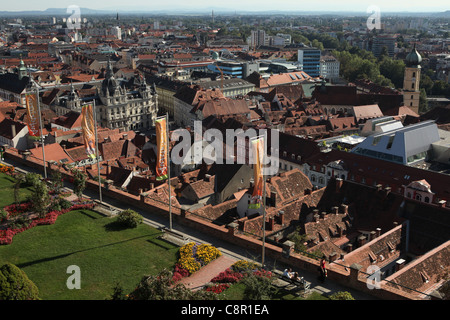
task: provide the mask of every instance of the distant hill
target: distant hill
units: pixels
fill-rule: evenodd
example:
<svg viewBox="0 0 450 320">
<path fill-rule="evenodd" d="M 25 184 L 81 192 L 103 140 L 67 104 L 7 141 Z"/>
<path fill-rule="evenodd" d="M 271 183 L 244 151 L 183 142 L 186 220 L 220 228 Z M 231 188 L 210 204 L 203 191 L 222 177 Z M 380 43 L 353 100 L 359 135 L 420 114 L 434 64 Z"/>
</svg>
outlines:
<svg viewBox="0 0 450 320">
<path fill-rule="evenodd" d="M 0 11 L 0 16 L 14 17 L 31 16 L 62 16 L 60 15 L 67 16 L 72 12 L 67 12 L 67 8 L 49 8 L 42 11 L 35 10 L 29 11 Z M 107 14 L 116 13 L 116 11 L 102 10 L 97 10 L 86 8 L 80 8 L 80 13 L 86 15 Z"/>
<path fill-rule="evenodd" d="M 368 16 L 367 12 L 327 11 L 292 11 L 276 10 L 254 11 L 248 11 L 231 9 L 216 7 L 192 8 L 164 9 L 155 10 L 154 8 L 133 8 L 133 6 L 120 6 L 116 8 L 111 7 L 103 10 L 84 8 L 80 9 L 82 15 L 100 15 L 120 13 L 125 14 L 161 15 L 170 14 L 177 15 L 210 14 L 213 9 L 216 14 L 231 15 L 237 14 L 252 15 L 316 15 L 347 16 Z M 67 8 L 49 8 L 41 11 L 37 10 L 27 11 L 0 11 L 0 16 L 4 17 L 49 16 L 68 16 Z M 385 12 L 384 16 L 392 16 L 437 17 L 450 17 L 450 10 L 443 12 Z"/>
</svg>

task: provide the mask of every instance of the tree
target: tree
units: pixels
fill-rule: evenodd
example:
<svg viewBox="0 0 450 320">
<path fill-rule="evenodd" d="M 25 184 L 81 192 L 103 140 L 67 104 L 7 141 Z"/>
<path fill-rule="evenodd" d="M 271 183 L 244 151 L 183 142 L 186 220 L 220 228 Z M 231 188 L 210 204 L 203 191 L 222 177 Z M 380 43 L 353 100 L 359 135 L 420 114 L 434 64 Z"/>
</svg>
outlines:
<svg viewBox="0 0 450 320">
<path fill-rule="evenodd" d="M 63 185 L 63 180 L 61 172 L 59 171 L 59 167 L 58 169 L 52 170 L 51 175 L 51 186 L 55 192 L 59 194 Z"/>
<path fill-rule="evenodd" d="M 7 263 L 0 267 L 0 300 L 39 300 L 39 292 L 37 287 L 27 276 L 24 271 L 23 271 L 16 266 L 10 263 Z"/>
<path fill-rule="evenodd" d="M 34 186 L 34 190 L 29 199 L 32 204 L 32 207 L 35 212 L 38 213 L 39 217 L 43 217 L 47 213 L 47 209 L 49 204 L 50 197 L 48 191 L 47 184 L 43 181 L 39 180 Z"/>
<path fill-rule="evenodd" d="M 73 181 L 74 189 L 74 193 L 79 197 L 77 198 L 81 199 L 83 192 L 85 188 L 86 180 L 86 176 L 84 173 L 77 169 L 74 169 L 72 172 L 74 176 L 74 183 Z"/>
<path fill-rule="evenodd" d="M 424 72 L 421 73 L 420 82 L 420 87 L 424 89 L 427 95 L 431 95 L 432 94 L 432 90 L 434 83 L 430 76 Z"/>
<path fill-rule="evenodd" d="M 39 180 L 40 182 L 41 176 L 39 174 L 30 172 L 25 175 L 25 183 L 29 186 L 35 186 L 36 182 L 37 184 Z"/>
<path fill-rule="evenodd" d="M 170 270 L 165 269 L 156 275 L 144 276 L 133 292 L 129 295 L 129 299 L 136 300 L 217 300 L 218 296 L 217 294 L 203 290 L 192 291 L 184 286 L 186 285 L 178 283 L 174 285 L 172 280 L 173 274 Z"/>
<path fill-rule="evenodd" d="M 13 194 L 14 198 L 14 202 L 17 204 L 19 204 L 20 200 L 20 188 L 22 184 L 25 180 L 25 176 L 23 174 L 19 174 L 21 175 L 16 176 L 16 181 L 15 181 Z"/>
<path fill-rule="evenodd" d="M 391 81 L 396 88 L 402 88 L 403 84 L 405 68 L 405 64 L 403 60 L 395 60 L 388 57 L 384 57 L 380 62 L 379 66 L 380 74 Z"/>
<path fill-rule="evenodd" d="M 419 103 L 419 114 L 427 113 L 426 112 L 430 110 L 429 109 L 428 105 L 427 96 L 426 92 L 424 88 L 421 88 L 420 90 Z"/>
</svg>

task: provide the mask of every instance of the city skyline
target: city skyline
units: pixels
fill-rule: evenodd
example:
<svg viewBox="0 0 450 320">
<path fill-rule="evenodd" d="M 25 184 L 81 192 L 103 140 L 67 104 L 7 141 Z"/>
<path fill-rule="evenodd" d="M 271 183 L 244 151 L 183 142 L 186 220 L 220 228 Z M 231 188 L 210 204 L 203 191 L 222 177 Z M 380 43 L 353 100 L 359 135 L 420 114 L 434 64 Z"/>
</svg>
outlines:
<svg viewBox="0 0 450 320">
<path fill-rule="evenodd" d="M 185 1 L 175 0 L 167 1 L 162 5 L 156 2 L 140 0 L 134 1 L 131 5 L 124 6 L 122 1 L 115 0 L 107 1 L 102 0 L 94 2 L 85 0 L 73 1 L 60 1 L 56 4 L 52 1 L 46 0 L 37 2 L 31 1 L 22 1 L 19 3 L 12 2 L 3 4 L 1 11 L 30 11 L 35 10 L 44 11 L 48 8 L 64 8 L 72 5 L 76 5 L 82 8 L 87 8 L 95 10 L 108 10 L 131 11 L 141 10 L 148 11 L 196 11 L 210 9 L 233 11 L 284 11 L 288 10 L 297 11 L 314 11 L 318 12 L 325 11 L 329 12 L 332 11 L 339 12 L 343 11 L 356 12 L 366 12 L 370 6 L 375 6 L 379 7 L 381 12 L 440 12 L 450 10 L 447 2 L 439 0 L 426 2 L 415 0 L 410 0 L 406 9 L 403 3 L 384 0 L 372 1 L 361 1 L 349 0 L 337 3 L 336 1 L 326 0 L 322 1 L 320 7 L 315 3 L 303 1 L 286 0 L 275 2 L 250 0 L 245 2 L 234 0 L 227 1 L 226 3 L 217 1 L 203 1 L 199 0 L 189 1 L 188 5 Z"/>
</svg>

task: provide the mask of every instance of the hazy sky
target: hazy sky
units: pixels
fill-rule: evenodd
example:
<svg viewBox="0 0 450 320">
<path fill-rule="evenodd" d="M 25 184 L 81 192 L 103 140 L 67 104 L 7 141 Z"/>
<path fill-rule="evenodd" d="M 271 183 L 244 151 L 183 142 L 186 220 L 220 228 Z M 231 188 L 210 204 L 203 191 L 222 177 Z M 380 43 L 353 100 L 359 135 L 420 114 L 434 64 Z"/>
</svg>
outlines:
<svg viewBox="0 0 450 320">
<path fill-rule="evenodd" d="M 30 0 L 8 1 L 2 0 L 0 11 L 43 10 L 50 8 L 64 8 L 70 5 L 77 5 L 81 7 L 93 9 L 117 9 L 124 10 L 128 9 L 133 10 L 140 9 L 144 10 L 179 9 L 192 9 L 216 7 L 239 11 L 240 10 L 250 10 L 254 11 L 269 10 L 323 11 L 361 11 L 366 12 L 367 8 L 372 5 L 378 6 L 381 11 L 413 12 L 422 11 L 420 12 L 441 11 L 450 10 L 450 5 L 448 0 L 409 0 L 405 1 L 393 0 L 296 0 L 221 0 L 223 1 L 211 0 L 207 1 L 201 0 L 161 0 L 157 1 L 153 0 L 130 0 L 126 1 L 122 0 L 72 0 L 68 1 L 64 0 Z"/>
</svg>

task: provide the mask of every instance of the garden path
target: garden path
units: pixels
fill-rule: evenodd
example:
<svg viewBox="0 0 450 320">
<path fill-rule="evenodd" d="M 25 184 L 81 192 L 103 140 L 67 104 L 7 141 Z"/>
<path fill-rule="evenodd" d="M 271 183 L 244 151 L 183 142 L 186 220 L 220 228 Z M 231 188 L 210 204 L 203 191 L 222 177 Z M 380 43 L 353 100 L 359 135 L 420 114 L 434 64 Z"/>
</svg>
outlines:
<svg viewBox="0 0 450 320">
<path fill-rule="evenodd" d="M 238 259 L 223 254 L 218 258 L 214 260 L 190 276 L 185 278 L 181 279 L 178 283 L 184 284 L 187 288 L 194 290 L 200 289 L 209 282 L 213 278 L 233 265 Z"/>
</svg>

